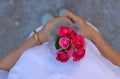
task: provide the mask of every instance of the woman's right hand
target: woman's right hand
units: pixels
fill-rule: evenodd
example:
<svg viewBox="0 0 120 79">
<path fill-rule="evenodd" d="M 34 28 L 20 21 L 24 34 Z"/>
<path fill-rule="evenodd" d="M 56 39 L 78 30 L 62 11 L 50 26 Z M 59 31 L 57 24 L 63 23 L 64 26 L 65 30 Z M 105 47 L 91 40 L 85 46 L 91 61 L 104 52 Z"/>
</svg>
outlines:
<svg viewBox="0 0 120 79">
<path fill-rule="evenodd" d="M 81 17 L 76 15 L 69 11 L 64 15 L 64 16 L 69 19 L 69 20 L 75 24 L 79 25 L 80 27 L 80 33 L 87 38 L 91 40 L 92 40 L 92 38 L 94 35 L 95 34 L 99 33 L 98 32 L 92 28 L 89 24 L 86 23 L 86 21 L 84 21 Z"/>
<path fill-rule="evenodd" d="M 58 18 L 50 19 L 41 30 L 40 32 L 39 30 L 39 36 L 41 43 L 48 41 L 50 36 L 50 32 L 55 28 L 56 24 L 62 21 L 67 21 L 69 20 L 65 17 L 56 17 Z"/>
</svg>

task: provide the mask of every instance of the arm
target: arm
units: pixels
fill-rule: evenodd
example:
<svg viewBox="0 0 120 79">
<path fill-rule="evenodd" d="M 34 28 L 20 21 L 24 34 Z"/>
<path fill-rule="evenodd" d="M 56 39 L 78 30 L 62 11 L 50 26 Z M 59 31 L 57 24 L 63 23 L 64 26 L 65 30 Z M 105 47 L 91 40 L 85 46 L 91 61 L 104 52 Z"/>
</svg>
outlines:
<svg viewBox="0 0 120 79">
<path fill-rule="evenodd" d="M 120 54 L 113 49 L 114 48 L 110 47 L 100 34 L 97 32 L 98 33 L 95 32 L 91 37 L 90 39 L 97 47 L 102 55 L 103 56 L 110 60 L 112 63 L 118 66 L 120 66 Z"/>
<path fill-rule="evenodd" d="M 0 68 L 1 70 L 5 70 L 9 71 L 15 64 L 18 60 L 24 51 L 29 48 L 36 46 L 38 44 L 33 35 L 31 38 L 30 38 L 20 46 L 11 52 L 3 58 L 0 62 Z M 44 43 L 42 42 L 48 41 L 49 35 L 52 29 L 54 29 L 56 23 L 62 21 L 66 20 L 66 18 L 64 17 L 59 17 L 61 18 L 57 18 L 49 20 L 49 21 L 42 29 L 42 30 L 38 32 L 38 36 L 39 38 L 41 43 Z"/>
<path fill-rule="evenodd" d="M 74 23 L 78 25 L 80 26 L 78 27 L 82 30 L 80 30 L 81 34 L 92 41 L 97 47 L 102 55 L 108 59 L 114 64 L 118 66 L 120 66 L 120 54 L 117 52 L 111 47 L 110 47 L 100 34 L 101 33 L 99 33 L 96 31 L 91 27 L 89 27 L 91 26 L 87 24 L 86 21 L 85 21 L 80 17 L 70 12 L 68 12 L 65 14 L 65 18 L 66 17 L 72 21 Z"/>
<path fill-rule="evenodd" d="M 20 57 L 23 52 L 27 49 L 37 45 L 37 42 L 33 36 L 30 38 L 19 47 L 14 50 L 4 57 L 0 62 L 0 69 L 6 70 L 9 71 L 15 64 Z"/>
</svg>

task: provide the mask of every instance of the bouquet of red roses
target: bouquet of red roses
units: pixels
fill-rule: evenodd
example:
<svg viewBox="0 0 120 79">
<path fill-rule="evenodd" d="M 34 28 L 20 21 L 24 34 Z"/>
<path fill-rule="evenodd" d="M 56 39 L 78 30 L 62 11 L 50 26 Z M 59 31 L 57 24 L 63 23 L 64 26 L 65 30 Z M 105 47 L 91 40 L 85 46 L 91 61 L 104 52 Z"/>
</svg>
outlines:
<svg viewBox="0 0 120 79">
<path fill-rule="evenodd" d="M 55 32 L 56 33 L 54 37 L 55 38 L 54 42 L 55 48 L 57 51 L 55 52 L 56 56 L 56 60 L 60 61 L 61 62 L 67 62 L 71 57 L 73 60 L 74 61 L 79 61 L 84 57 L 85 53 L 85 39 L 82 35 L 78 34 L 76 30 L 74 29 L 69 25 L 60 25 Z"/>
</svg>

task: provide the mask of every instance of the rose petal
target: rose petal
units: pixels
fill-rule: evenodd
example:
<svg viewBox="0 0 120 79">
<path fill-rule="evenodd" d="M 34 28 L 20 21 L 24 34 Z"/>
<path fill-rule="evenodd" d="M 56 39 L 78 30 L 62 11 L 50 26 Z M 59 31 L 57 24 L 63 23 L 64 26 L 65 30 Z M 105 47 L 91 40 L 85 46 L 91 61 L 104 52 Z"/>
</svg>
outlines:
<svg viewBox="0 0 120 79">
<path fill-rule="evenodd" d="M 85 55 L 85 49 L 84 49 L 80 51 L 74 52 L 72 56 L 73 56 L 73 61 L 80 61 Z"/>
<path fill-rule="evenodd" d="M 59 51 L 55 54 L 57 54 L 56 60 L 60 61 L 61 62 L 67 62 L 69 60 L 69 56 L 68 58 L 67 53 L 61 50 L 62 51 Z"/>
<path fill-rule="evenodd" d="M 60 37 L 59 44 L 59 45 L 64 49 L 68 48 L 70 44 L 70 39 L 66 37 L 62 37 L 61 39 Z"/>
</svg>

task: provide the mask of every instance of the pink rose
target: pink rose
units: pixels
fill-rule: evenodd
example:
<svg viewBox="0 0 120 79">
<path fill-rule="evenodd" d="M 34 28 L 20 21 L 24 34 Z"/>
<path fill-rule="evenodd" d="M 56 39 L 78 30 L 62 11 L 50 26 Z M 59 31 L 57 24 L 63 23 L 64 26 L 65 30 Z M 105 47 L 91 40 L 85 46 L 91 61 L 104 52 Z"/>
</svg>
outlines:
<svg viewBox="0 0 120 79">
<path fill-rule="evenodd" d="M 69 56 L 68 58 L 67 53 L 62 50 L 60 51 L 59 51 L 55 54 L 57 54 L 56 60 L 60 61 L 61 62 L 67 62 L 69 60 Z"/>
<path fill-rule="evenodd" d="M 59 45 L 64 49 L 68 48 L 70 44 L 70 39 L 66 37 L 62 37 L 61 39 L 60 37 L 59 44 Z"/>
<path fill-rule="evenodd" d="M 72 47 L 70 50 L 66 50 L 68 56 L 71 57 L 74 52 L 74 49 Z"/>
<path fill-rule="evenodd" d="M 78 61 L 82 59 L 85 55 L 85 49 L 81 50 L 80 50 L 76 52 L 74 52 L 72 56 L 73 56 L 73 61 Z"/>
<path fill-rule="evenodd" d="M 85 41 L 84 37 L 83 37 L 80 35 L 76 35 L 74 38 L 73 37 L 71 42 L 74 48 L 78 49 L 76 50 L 80 50 L 84 49 L 85 45 Z"/>
<path fill-rule="evenodd" d="M 66 36 L 64 37 L 70 37 L 70 36 L 75 34 L 75 31 L 74 31 L 70 28 L 67 26 L 63 26 L 59 27 L 59 28 L 57 32 L 57 35 L 62 37 Z"/>
</svg>

